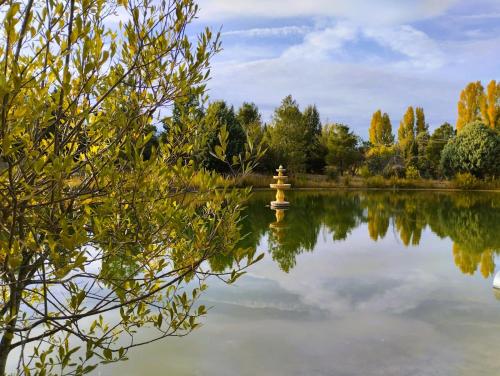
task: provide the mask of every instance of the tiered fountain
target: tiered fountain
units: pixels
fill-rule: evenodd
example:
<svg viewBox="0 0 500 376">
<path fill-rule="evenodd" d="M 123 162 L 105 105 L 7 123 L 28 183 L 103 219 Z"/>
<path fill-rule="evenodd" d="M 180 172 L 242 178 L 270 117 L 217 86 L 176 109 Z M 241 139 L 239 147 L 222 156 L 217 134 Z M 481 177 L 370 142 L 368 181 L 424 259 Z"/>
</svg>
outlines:
<svg viewBox="0 0 500 376">
<path fill-rule="evenodd" d="M 289 202 L 285 201 L 285 192 L 283 191 L 290 189 L 291 184 L 286 184 L 285 182 L 288 177 L 284 175 L 285 170 L 281 164 L 277 170 L 278 175 L 272 178 L 278 181 L 274 184 L 270 184 L 270 187 L 277 190 L 276 197 L 276 201 L 271 201 L 271 208 L 274 209 L 286 208 L 289 206 Z"/>
</svg>

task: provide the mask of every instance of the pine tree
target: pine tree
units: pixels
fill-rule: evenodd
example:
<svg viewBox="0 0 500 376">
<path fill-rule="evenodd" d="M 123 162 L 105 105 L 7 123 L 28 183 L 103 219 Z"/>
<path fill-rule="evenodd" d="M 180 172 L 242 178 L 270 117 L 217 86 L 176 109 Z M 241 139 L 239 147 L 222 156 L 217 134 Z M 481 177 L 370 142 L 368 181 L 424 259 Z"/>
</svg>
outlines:
<svg viewBox="0 0 500 376">
<path fill-rule="evenodd" d="M 472 122 L 477 120 L 481 120 L 481 104 L 484 100 L 484 89 L 480 81 L 476 81 L 468 84 L 465 89 L 461 92 L 460 97 L 458 104 L 458 116 L 456 126 L 458 132 L 460 132 L 465 125 Z"/>
<path fill-rule="evenodd" d="M 319 136 L 321 135 L 322 127 L 319 111 L 315 105 L 311 105 L 306 107 L 303 113 L 303 119 L 305 130 L 304 138 L 306 141 L 306 170 L 309 172 L 319 172 L 324 168 L 325 162 L 324 153 L 319 141 Z"/>
<path fill-rule="evenodd" d="M 263 136 L 262 121 L 261 115 L 258 108 L 254 103 L 250 103 L 244 102 L 238 110 L 236 117 L 246 134 L 252 142 L 257 143 L 261 141 Z"/>
<path fill-rule="evenodd" d="M 283 99 L 280 107 L 276 108 L 274 114 L 272 124 L 268 129 L 268 141 L 271 151 L 277 160 L 277 165 L 282 164 L 288 168 L 291 172 L 301 172 L 305 170 L 306 164 L 306 155 L 307 143 L 304 137 L 305 129 L 303 115 L 299 108 L 298 103 L 289 95 Z"/>
</svg>

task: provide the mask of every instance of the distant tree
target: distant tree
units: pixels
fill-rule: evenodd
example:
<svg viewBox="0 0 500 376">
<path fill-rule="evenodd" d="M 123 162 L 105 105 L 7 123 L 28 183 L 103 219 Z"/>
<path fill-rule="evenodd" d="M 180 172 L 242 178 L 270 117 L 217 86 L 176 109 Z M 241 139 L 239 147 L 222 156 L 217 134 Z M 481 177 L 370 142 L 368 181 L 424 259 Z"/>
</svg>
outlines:
<svg viewBox="0 0 500 376">
<path fill-rule="evenodd" d="M 351 132 L 348 126 L 341 124 L 333 124 L 324 126 L 321 137 L 321 141 L 327 152 L 326 157 L 326 161 L 328 165 L 335 165 L 341 176 L 346 171 L 350 169 L 354 166 L 362 159 L 362 155 L 358 148 L 360 142 L 359 138 L 355 134 Z"/>
<path fill-rule="evenodd" d="M 481 178 L 487 176 L 498 176 L 500 173 L 500 134 L 480 122 L 473 122 L 462 128 L 461 132 L 447 143 L 442 152 L 441 163 L 444 172 L 449 176 L 453 175 L 460 172 L 467 172 L 477 177 Z"/>
<path fill-rule="evenodd" d="M 484 94 L 484 89 L 480 81 L 476 81 L 468 84 L 465 89 L 461 92 L 460 97 L 458 104 L 458 114 L 456 126 L 457 131 L 460 132 L 465 125 L 477 120 L 481 120 L 481 104 L 483 100 Z"/>
<path fill-rule="evenodd" d="M 203 98 L 195 89 L 191 89 L 186 95 L 176 98 L 173 105 L 172 115 L 163 119 L 162 122 L 163 129 L 158 138 L 161 143 L 165 144 L 177 142 L 186 141 L 188 136 L 195 155 L 200 153 L 204 146 L 204 141 L 207 136 L 207 131 L 204 127 L 200 126 L 193 132 L 188 132 L 189 124 L 197 124 L 201 125 L 204 117 Z M 193 157 L 186 155 L 184 159 L 186 163 Z"/>
<path fill-rule="evenodd" d="M 371 174 L 376 175 L 384 175 L 385 177 L 398 176 L 402 176 L 405 168 L 404 161 L 401 156 L 399 148 L 396 145 L 390 146 L 381 145 L 369 148 L 365 155 L 366 164 Z"/>
<path fill-rule="evenodd" d="M 262 120 L 261 115 L 258 108 L 255 103 L 250 103 L 244 102 L 238 110 L 236 117 L 245 132 L 253 138 L 262 138 Z"/>
<path fill-rule="evenodd" d="M 486 95 L 483 96 L 480 104 L 482 119 L 485 124 L 486 125 L 493 129 L 500 130 L 500 82 L 498 83 L 494 80 L 492 80 L 487 87 Z"/>
<path fill-rule="evenodd" d="M 370 142 L 374 145 L 392 145 L 394 141 L 394 137 L 392 133 L 392 125 L 388 114 L 386 113 L 382 114 L 381 110 L 377 110 L 372 116 L 369 132 L 369 136 Z"/>
<path fill-rule="evenodd" d="M 425 121 L 425 116 L 424 109 L 421 107 L 416 107 L 415 109 L 416 123 L 416 134 L 418 135 L 419 133 L 428 131 L 428 126 Z"/>
<path fill-rule="evenodd" d="M 200 95 L 193 91 L 186 95 L 178 98 L 175 100 L 172 112 L 172 116 L 163 120 L 163 132 L 166 134 L 172 125 L 183 127 L 183 125 L 193 121 L 196 122 L 201 122 L 201 120 L 204 116 L 203 99 Z"/>
<path fill-rule="evenodd" d="M 370 125 L 369 132 L 369 138 L 370 142 L 374 145 L 380 144 L 379 129 L 381 128 L 382 120 L 382 114 L 381 110 L 377 110 L 377 111 L 373 113 Z"/>
<path fill-rule="evenodd" d="M 441 157 L 442 150 L 449 140 L 455 136 L 455 132 L 452 126 L 448 123 L 444 123 L 433 132 L 429 139 L 425 152 L 426 159 L 429 164 L 429 171 L 432 177 L 438 177 L 442 176 L 442 173 L 440 165 Z"/>
<path fill-rule="evenodd" d="M 415 130 L 415 115 L 414 110 L 412 106 L 409 106 L 401 122 L 398 131 L 398 143 L 403 157 L 407 165 L 413 164 L 415 161 L 414 159 L 416 155 Z"/>
<path fill-rule="evenodd" d="M 304 136 L 306 132 L 303 116 L 296 101 L 289 95 L 283 99 L 281 105 L 275 110 L 272 123 L 267 129 L 267 136 L 270 149 L 276 159 L 276 164 L 282 164 L 288 168 L 291 172 L 301 172 L 305 171 L 306 165 L 306 159 L 307 141 Z"/>
<path fill-rule="evenodd" d="M 394 141 L 394 136 L 392 132 L 392 126 L 390 118 L 388 114 L 384 113 L 382 116 L 382 129 L 380 133 L 380 137 L 381 143 L 387 146 L 393 145 Z"/>
<path fill-rule="evenodd" d="M 323 170 L 325 163 L 325 153 L 320 142 L 319 138 L 321 134 L 322 128 L 319 111 L 315 105 L 304 108 L 303 117 L 305 132 L 304 137 L 306 141 L 306 170 L 309 172 L 320 172 Z"/>
<path fill-rule="evenodd" d="M 427 158 L 426 151 L 427 150 L 430 138 L 429 132 L 427 130 L 423 130 L 417 134 L 415 142 L 416 144 L 417 156 L 416 167 L 420 173 L 420 176 L 425 177 L 429 177 L 431 173 L 431 166 L 430 162 Z"/>
<path fill-rule="evenodd" d="M 214 151 L 219 142 L 219 135 L 224 128 L 227 131 L 228 139 L 226 154 L 228 161 L 233 160 L 233 157 L 237 157 L 245 151 L 246 135 L 243 128 L 239 122 L 232 106 L 228 106 L 225 101 L 217 101 L 209 104 L 202 122 L 204 132 L 203 136 L 203 140 L 199 154 L 199 161 L 200 165 L 211 170 L 215 170 L 221 172 L 227 172 L 228 168 L 227 164 L 223 163 L 219 158 L 214 155 Z"/>
</svg>

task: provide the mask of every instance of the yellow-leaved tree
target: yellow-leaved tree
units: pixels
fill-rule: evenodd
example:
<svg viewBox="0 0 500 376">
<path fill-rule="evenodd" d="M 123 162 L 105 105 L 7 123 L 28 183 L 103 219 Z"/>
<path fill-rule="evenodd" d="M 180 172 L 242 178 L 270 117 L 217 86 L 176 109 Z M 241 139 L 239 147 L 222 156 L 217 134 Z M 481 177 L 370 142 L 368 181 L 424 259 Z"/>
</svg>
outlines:
<svg viewBox="0 0 500 376">
<path fill-rule="evenodd" d="M 483 122 L 488 126 L 494 129 L 500 130 L 500 82 L 497 83 L 494 79 L 488 85 L 486 90 L 486 94 L 482 98 L 480 105 L 481 113 Z"/>
<path fill-rule="evenodd" d="M 188 37 L 187 28 L 197 14 L 198 6 L 191 0 L 34 0 L 18 1 L 2 1 L 0 36 L 0 374 L 4 376 L 9 355 L 16 374 L 83 374 L 92 371 L 99 363 L 125 359 L 128 349 L 141 343 L 132 334 L 140 327 L 152 328 L 150 341 L 168 336 L 186 334 L 198 325 L 197 319 L 207 311 L 194 303 L 209 275 L 223 273 L 219 258 L 235 258 L 237 265 L 224 274 L 229 282 L 235 280 L 245 266 L 254 262 L 253 250 L 239 249 L 239 213 L 247 192 L 232 190 L 227 178 L 195 169 L 193 161 L 194 144 L 202 138 L 203 129 L 188 116 L 170 127 L 157 147 L 150 147 L 155 127 L 161 123 L 172 103 L 188 96 L 203 95 L 209 74 L 210 59 L 220 48 L 219 36 L 207 29 L 195 38 Z M 215 152 L 223 160 L 227 147 L 227 131 L 222 129 Z M 235 163 L 252 159 L 255 154 L 251 147 Z"/>
<path fill-rule="evenodd" d="M 403 158 L 406 160 L 407 164 L 413 163 L 416 152 L 415 151 L 416 147 L 415 138 L 415 113 L 413 107 L 409 106 L 406 111 L 403 118 L 400 123 L 400 126 L 398 130 L 398 142 Z"/>
<path fill-rule="evenodd" d="M 456 128 L 459 133 L 465 125 L 475 121 L 479 121 L 483 123 L 487 126 L 493 129 L 500 129 L 500 81 L 498 84 L 495 80 L 491 80 L 487 87 L 486 92 L 480 81 L 469 83 L 461 93 L 458 105 L 458 114 Z"/>
<path fill-rule="evenodd" d="M 371 143 L 375 146 L 383 145 L 388 146 L 392 145 L 394 141 L 394 137 L 392 133 L 392 125 L 388 114 L 383 112 L 383 115 L 381 110 L 377 110 L 372 116 L 372 118 L 369 130 L 369 138 Z"/>
</svg>

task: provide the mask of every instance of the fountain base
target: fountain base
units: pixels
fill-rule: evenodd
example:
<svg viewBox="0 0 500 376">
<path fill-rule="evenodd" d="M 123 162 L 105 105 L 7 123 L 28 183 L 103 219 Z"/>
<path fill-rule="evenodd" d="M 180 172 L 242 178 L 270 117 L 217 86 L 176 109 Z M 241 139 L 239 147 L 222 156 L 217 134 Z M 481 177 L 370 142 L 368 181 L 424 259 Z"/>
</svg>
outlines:
<svg viewBox="0 0 500 376">
<path fill-rule="evenodd" d="M 290 203 L 286 201 L 272 201 L 271 204 L 271 209 L 276 208 L 286 208 L 290 206 Z"/>
</svg>

